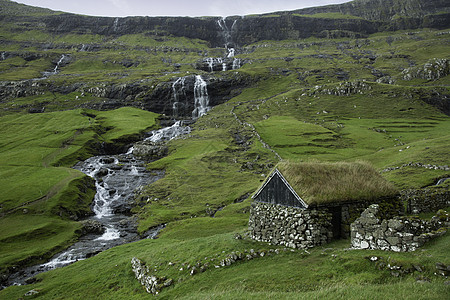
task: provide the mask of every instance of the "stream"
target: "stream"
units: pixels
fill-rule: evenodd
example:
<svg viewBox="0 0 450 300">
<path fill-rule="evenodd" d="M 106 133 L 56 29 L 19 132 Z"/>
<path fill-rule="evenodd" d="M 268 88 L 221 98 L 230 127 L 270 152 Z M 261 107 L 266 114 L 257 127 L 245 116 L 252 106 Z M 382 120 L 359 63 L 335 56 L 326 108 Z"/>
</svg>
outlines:
<svg viewBox="0 0 450 300">
<path fill-rule="evenodd" d="M 115 155 L 109 155 L 95 156 L 76 164 L 74 168 L 95 179 L 96 193 L 92 206 L 94 215 L 87 219 L 104 228 L 104 232 L 97 234 L 91 233 L 81 236 L 77 242 L 64 251 L 56 255 L 46 263 L 25 268 L 16 273 L 11 274 L 3 288 L 12 285 L 21 285 L 34 282 L 33 277 L 40 273 L 68 265 L 77 261 L 86 259 L 112 247 L 138 240 L 142 238 L 155 238 L 164 225 L 159 226 L 150 230 L 142 237 L 137 234 L 135 218 L 130 213 L 136 190 L 145 185 L 151 184 L 164 176 L 164 171 L 148 172 L 145 167 L 145 162 L 136 158 L 133 154 L 133 146 L 126 153 Z M 146 140 L 156 144 L 166 142 L 180 135 L 190 133 L 190 127 L 184 125 L 179 121 L 171 126 L 150 132 Z"/>
</svg>

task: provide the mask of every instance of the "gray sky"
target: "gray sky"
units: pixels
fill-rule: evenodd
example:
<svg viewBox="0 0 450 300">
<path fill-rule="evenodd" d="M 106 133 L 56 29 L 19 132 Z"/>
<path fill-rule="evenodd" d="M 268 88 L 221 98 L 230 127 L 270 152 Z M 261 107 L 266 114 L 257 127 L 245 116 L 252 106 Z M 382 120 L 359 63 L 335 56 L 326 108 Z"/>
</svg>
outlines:
<svg viewBox="0 0 450 300">
<path fill-rule="evenodd" d="M 257 14 L 278 11 L 300 9 L 300 8 L 343 3 L 351 0 L 13 0 L 17 2 L 30 5 L 49 8 L 55 10 L 88 15 L 121 17 L 126 16 L 223 16 Z"/>
</svg>

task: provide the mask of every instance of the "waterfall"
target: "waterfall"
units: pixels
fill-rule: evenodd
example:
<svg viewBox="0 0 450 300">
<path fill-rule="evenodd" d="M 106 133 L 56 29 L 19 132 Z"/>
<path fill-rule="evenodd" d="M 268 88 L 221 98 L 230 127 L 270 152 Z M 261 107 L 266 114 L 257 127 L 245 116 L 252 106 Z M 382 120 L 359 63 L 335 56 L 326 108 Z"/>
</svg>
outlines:
<svg viewBox="0 0 450 300">
<path fill-rule="evenodd" d="M 57 74 L 58 70 L 58 69 L 60 66 L 60 65 L 64 60 L 66 56 L 63 54 L 57 63 L 53 71 L 53 74 Z"/>
<path fill-rule="evenodd" d="M 172 86 L 174 103 L 173 103 L 172 107 L 173 111 L 173 117 L 177 117 L 179 113 L 180 95 L 185 97 L 185 77 L 180 77 L 174 82 Z"/>
<path fill-rule="evenodd" d="M 228 50 L 228 54 L 227 57 L 230 58 L 234 57 L 235 55 L 235 49 L 233 48 L 228 48 L 230 49 L 226 49 Z"/>
<path fill-rule="evenodd" d="M 7 59 L 6 58 L 5 52 L 2 52 L 1 55 L 1 59 L 3 60 Z"/>
<path fill-rule="evenodd" d="M 209 109 L 209 98 L 207 90 L 207 84 L 202 78 L 200 75 L 196 75 L 195 77 L 194 94 L 195 103 L 194 104 L 194 109 L 192 113 L 193 120 L 194 119 L 196 119 L 200 117 L 205 114 Z"/>
<path fill-rule="evenodd" d="M 229 29 L 226 24 L 226 19 L 224 18 L 220 18 L 222 19 L 217 20 L 218 25 L 220 29 L 222 32 L 222 36 L 224 37 L 225 47 L 227 48 L 228 45 L 231 41 L 231 33 Z"/>
<path fill-rule="evenodd" d="M 236 18 L 233 22 L 231 29 L 231 31 L 234 31 L 235 30 L 236 22 L 237 24 L 237 20 Z"/>
<path fill-rule="evenodd" d="M 117 18 L 119 17 L 115 18 L 113 26 L 113 30 L 115 33 L 118 29 L 119 25 L 119 18 Z"/>
<path fill-rule="evenodd" d="M 443 178 L 439 180 L 436 184 L 437 185 L 442 185 L 446 182 L 444 181 L 450 180 L 450 178 Z"/>
<path fill-rule="evenodd" d="M 234 70 L 239 69 L 241 66 L 241 60 L 238 58 L 234 58 L 232 68 Z"/>
<path fill-rule="evenodd" d="M 161 129 L 152 131 L 152 135 L 144 140 L 149 141 L 156 143 L 164 141 L 168 141 L 173 139 L 181 135 L 189 134 L 191 132 L 191 128 L 188 126 L 183 126 L 181 121 L 177 121 L 177 122 L 172 125 L 173 126 L 163 128 Z"/>
<path fill-rule="evenodd" d="M 206 58 L 208 59 L 206 60 L 209 68 L 209 71 L 212 72 L 215 70 L 213 68 L 214 60 L 211 56 L 210 58 Z"/>
</svg>

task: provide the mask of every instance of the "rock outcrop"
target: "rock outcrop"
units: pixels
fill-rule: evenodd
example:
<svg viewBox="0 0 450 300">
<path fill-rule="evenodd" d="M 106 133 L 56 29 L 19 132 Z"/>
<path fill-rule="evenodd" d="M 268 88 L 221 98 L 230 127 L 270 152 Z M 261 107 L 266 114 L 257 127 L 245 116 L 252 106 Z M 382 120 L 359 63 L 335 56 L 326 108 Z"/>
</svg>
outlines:
<svg viewBox="0 0 450 300">
<path fill-rule="evenodd" d="M 95 17 L 63 13 L 58 15 L 48 11 L 44 16 L 35 15 L 32 17 L 7 13 L 9 2 L 2 17 L 2 21 L 11 22 L 24 26 L 42 28 L 46 31 L 53 34 L 66 34 L 70 33 L 81 34 L 87 33 L 108 36 L 116 36 L 139 33 L 147 33 L 156 37 L 163 36 L 187 37 L 206 41 L 213 47 L 220 47 L 224 45 L 242 45 L 264 40 L 276 40 L 305 38 L 323 35 L 338 28 L 343 32 L 366 35 L 377 31 L 415 29 L 421 27 L 437 28 L 441 29 L 450 27 L 450 8 L 446 0 L 388 0 L 388 2 L 379 0 L 356 0 L 348 3 L 310 8 L 286 12 L 279 12 L 272 14 L 247 16 L 243 17 L 235 16 L 224 19 L 215 17 L 192 18 L 188 17 L 127 17 L 123 18 Z M 321 14 L 318 18 L 315 14 Z"/>
</svg>

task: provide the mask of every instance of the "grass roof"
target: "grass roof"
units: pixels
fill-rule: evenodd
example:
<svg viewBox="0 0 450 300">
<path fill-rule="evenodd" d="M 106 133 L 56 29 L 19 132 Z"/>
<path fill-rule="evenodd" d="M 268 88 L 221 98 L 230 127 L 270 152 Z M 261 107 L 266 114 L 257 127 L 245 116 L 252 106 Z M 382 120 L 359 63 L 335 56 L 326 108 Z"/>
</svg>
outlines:
<svg viewBox="0 0 450 300">
<path fill-rule="evenodd" d="M 295 163 L 286 161 L 279 163 L 276 167 L 282 174 L 299 196 L 309 205 L 330 203 L 335 202 L 358 201 L 378 199 L 382 197 L 394 195 L 398 192 L 396 188 L 382 177 L 369 163 L 363 162 L 351 162 L 323 163 L 316 162 L 312 163 Z"/>
</svg>

